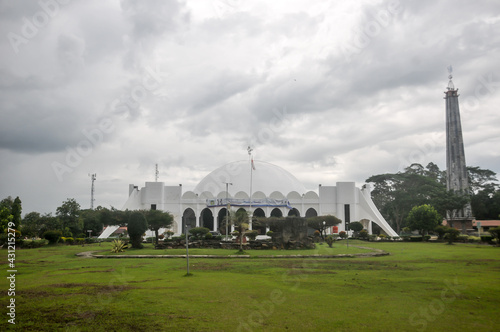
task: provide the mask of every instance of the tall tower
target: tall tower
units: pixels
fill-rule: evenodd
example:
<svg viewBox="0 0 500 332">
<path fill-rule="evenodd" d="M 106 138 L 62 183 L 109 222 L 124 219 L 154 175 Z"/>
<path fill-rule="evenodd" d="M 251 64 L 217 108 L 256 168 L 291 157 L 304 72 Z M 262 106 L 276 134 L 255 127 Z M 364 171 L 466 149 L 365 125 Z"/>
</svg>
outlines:
<svg viewBox="0 0 500 332">
<path fill-rule="evenodd" d="M 444 97 L 446 105 L 446 129 L 447 181 L 447 189 L 458 194 L 462 193 L 467 194 L 469 189 L 468 178 L 465 157 L 461 123 L 458 98 L 459 94 L 452 81 L 452 67 L 448 66 L 449 76 L 449 83 Z M 451 221 L 450 226 L 452 226 L 454 221 L 462 221 L 461 229 L 465 232 L 467 226 L 465 222 L 472 219 L 470 203 L 467 203 L 463 209 L 448 212 L 447 220 Z M 473 227 L 471 222 L 470 228 Z"/>
</svg>

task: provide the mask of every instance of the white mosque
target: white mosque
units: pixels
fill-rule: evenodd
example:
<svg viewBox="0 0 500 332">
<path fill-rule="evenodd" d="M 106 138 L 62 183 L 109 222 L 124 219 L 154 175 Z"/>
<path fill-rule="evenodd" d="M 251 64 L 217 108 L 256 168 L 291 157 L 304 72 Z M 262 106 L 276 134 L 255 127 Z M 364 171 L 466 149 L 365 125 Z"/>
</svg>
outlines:
<svg viewBox="0 0 500 332">
<path fill-rule="evenodd" d="M 333 215 L 342 220 L 341 224 L 334 228 L 332 227 L 327 233 L 345 230 L 347 222 L 360 221 L 370 234 L 372 233 L 372 223 L 376 223 L 388 236 L 397 236 L 396 232 L 392 229 L 378 210 L 371 199 L 369 185 L 365 185 L 362 189 L 356 187 L 354 182 L 338 182 L 333 186 L 319 185 L 318 191 L 308 191 L 296 177 L 278 165 L 251 160 L 233 162 L 216 169 L 203 178 L 192 191 L 183 191 L 182 185 L 170 186 L 162 182 L 146 182 L 144 187 L 140 188 L 132 184 L 129 185 L 129 196 L 122 210 L 157 209 L 170 212 L 174 217 L 172 231 L 177 234 L 181 234 L 186 225 L 190 227 L 205 227 L 211 230 L 224 232 L 221 226 L 228 207 L 235 210 L 243 208 L 254 217 L 270 217 L 293 216 L 308 217 L 322 215 Z M 265 234 L 266 229 L 253 225 L 260 234 Z M 107 237 L 105 233 L 112 232 L 112 227 L 100 236 Z"/>
</svg>

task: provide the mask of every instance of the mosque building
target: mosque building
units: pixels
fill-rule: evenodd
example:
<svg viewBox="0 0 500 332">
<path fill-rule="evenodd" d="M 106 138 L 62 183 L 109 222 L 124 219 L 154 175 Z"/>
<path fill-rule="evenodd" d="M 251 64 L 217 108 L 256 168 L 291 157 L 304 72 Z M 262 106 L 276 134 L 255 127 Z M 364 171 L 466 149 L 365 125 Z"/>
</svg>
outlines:
<svg viewBox="0 0 500 332">
<path fill-rule="evenodd" d="M 216 169 L 203 178 L 192 191 L 184 191 L 182 185 L 167 185 L 163 182 L 146 182 L 144 187 L 140 188 L 133 184 L 129 185 L 128 198 L 122 210 L 153 209 L 167 211 L 175 217 L 171 229 L 176 235 L 181 234 L 186 227 L 204 227 L 224 233 L 222 225 L 228 208 L 234 210 L 244 208 L 252 217 L 274 217 L 291 216 L 308 217 L 326 215 L 332 215 L 342 220 L 338 227 L 329 229 L 327 233 L 346 230 L 346 223 L 360 221 L 370 234 L 372 233 L 372 224 L 376 223 L 388 236 L 398 235 L 389 225 L 371 200 L 369 184 L 357 189 L 354 182 L 338 182 L 334 185 L 319 185 L 318 191 L 308 191 L 296 177 L 278 165 L 252 159 L 250 160 L 232 162 Z M 253 229 L 258 230 L 260 235 L 266 235 L 267 228 L 249 225 Z M 111 228 L 106 232 L 112 232 Z"/>
</svg>

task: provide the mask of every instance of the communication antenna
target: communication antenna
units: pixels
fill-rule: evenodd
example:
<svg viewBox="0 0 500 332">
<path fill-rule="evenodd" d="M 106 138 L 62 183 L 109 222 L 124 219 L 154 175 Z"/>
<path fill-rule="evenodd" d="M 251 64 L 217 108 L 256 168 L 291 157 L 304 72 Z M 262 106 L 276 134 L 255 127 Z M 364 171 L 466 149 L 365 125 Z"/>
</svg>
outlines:
<svg viewBox="0 0 500 332">
<path fill-rule="evenodd" d="M 91 178 L 92 183 L 91 186 L 91 196 L 90 209 L 93 210 L 94 200 L 94 182 L 96 179 L 96 173 L 92 174 L 89 174 L 89 175 Z"/>
<path fill-rule="evenodd" d="M 448 79 L 449 77 L 448 90 L 454 90 L 454 85 L 452 81 L 453 75 L 452 76 L 453 69 L 451 65 L 450 64 L 447 68 L 449 74 Z"/>
<path fill-rule="evenodd" d="M 155 164 L 155 182 L 158 182 L 159 175 L 158 164 Z"/>
</svg>

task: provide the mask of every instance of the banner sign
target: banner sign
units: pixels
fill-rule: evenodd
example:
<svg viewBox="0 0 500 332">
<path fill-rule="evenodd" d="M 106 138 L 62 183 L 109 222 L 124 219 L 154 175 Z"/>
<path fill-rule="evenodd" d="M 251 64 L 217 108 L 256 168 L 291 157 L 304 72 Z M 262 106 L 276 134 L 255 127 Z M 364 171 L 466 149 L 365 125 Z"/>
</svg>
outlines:
<svg viewBox="0 0 500 332">
<path fill-rule="evenodd" d="M 289 201 L 285 199 L 274 199 L 267 197 L 262 199 L 258 199 L 254 198 L 250 203 L 250 199 L 220 198 L 222 199 L 207 199 L 206 201 L 207 207 L 218 207 L 230 205 L 233 206 L 242 206 L 263 207 L 286 207 L 292 209 Z"/>
</svg>

